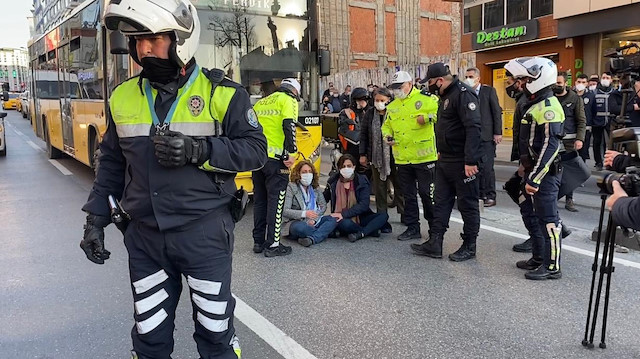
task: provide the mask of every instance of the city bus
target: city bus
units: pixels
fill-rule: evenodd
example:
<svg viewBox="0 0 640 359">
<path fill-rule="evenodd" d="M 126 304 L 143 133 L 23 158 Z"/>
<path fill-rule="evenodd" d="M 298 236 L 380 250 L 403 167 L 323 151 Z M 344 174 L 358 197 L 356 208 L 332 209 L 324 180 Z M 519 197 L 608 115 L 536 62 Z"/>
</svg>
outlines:
<svg viewBox="0 0 640 359">
<path fill-rule="evenodd" d="M 140 72 L 141 68 L 129 58 L 127 42 L 119 33 L 108 31 L 102 23 L 102 15 L 108 0 L 87 0 L 76 7 L 54 28 L 30 42 L 28 50 L 30 62 L 31 121 L 34 132 L 46 143 L 48 157 L 53 159 L 64 155 L 69 156 L 95 169 L 98 165 L 99 143 L 106 130 L 106 111 L 109 95 L 115 86 Z M 297 78 L 302 86 L 297 136 L 299 153 L 298 159 L 311 159 L 319 172 L 322 134 L 318 105 L 318 66 L 312 44 L 317 44 L 314 0 L 191 0 L 197 9 L 201 26 L 200 45 L 195 57 L 201 67 L 223 69 L 229 78 L 243 85 L 250 94 L 252 103 L 276 90 L 281 80 L 288 77 Z M 239 173 L 235 183 L 252 192 L 251 173 Z"/>
</svg>

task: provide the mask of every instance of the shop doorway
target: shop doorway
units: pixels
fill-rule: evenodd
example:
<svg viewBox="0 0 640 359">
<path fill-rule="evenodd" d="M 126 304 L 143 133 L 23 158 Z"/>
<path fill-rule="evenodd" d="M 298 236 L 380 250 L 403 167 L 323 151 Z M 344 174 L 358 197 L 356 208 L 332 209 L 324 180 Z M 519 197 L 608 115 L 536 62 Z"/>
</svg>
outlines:
<svg viewBox="0 0 640 359">
<path fill-rule="evenodd" d="M 506 94 L 505 87 L 506 89 L 506 70 L 503 68 L 494 68 L 492 72 L 493 74 L 493 86 L 496 90 L 499 102 L 502 109 L 502 127 L 503 138 L 511 139 L 513 135 L 512 131 L 513 125 L 513 116 L 516 102 Z"/>
</svg>

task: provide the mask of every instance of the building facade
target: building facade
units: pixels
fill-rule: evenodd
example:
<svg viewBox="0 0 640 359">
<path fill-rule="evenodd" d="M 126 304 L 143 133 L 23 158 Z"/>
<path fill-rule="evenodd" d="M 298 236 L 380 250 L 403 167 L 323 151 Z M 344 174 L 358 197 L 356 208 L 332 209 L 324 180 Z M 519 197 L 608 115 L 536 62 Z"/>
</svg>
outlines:
<svg viewBox="0 0 640 359">
<path fill-rule="evenodd" d="M 438 0 L 318 0 L 319 14 L 319 46 L 331 50 L 332 73 L 340 73 L 355 69 L 426 64 L 431 56 L 448 55 L 460 52 L 460 3 Z"/>
<path fill-rule="evenodd" d="M 570 83 L 577 72 L 582 72 L 583 60 L 582 62 L 583 44 L 581 37 L 558 38 L 558 21 L 554 17 L 554 0 L 465 0 L 463 4 L 461 48 L 463 53 L 474 53 L 476 66 L 480 69 L 482 83 L 495 87 L 503 110 L 503 133 L 510 138 L 513 122 L 513 113 L 516 102 L 505 94 L 505 71 L 503 67 L 507 61 L 517 57 L 534 56 L 543 56 L 551 59 L 558 65 L 558 71 L 567 73 Z"/>
<path fill-rule="evenodd" d="M 24 91 L 28 82 L 28 54 L 26 48 L 15 49 L 17 48 L 0 48 L 0 82 L 9 84 L 9 91 L 19 92 Z"/>
<path fill-rule="evenodd" d="M 33 29 L 32 38 L 36 37 L 44 33 L 59 23 L 67 12 L 71 10 L 82 2 L 81 0 L 33 0 Z"/>
</svg>

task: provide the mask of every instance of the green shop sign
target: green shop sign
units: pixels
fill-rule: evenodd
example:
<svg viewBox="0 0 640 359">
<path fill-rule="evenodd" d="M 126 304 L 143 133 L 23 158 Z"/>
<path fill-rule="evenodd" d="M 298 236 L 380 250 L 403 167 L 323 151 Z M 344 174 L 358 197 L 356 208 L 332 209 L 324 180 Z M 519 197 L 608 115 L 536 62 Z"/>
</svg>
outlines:
<svg viewBox="0 0 640 359">
<path fill-rule="evenodd" d="M 538 20 L 536 19 L 514 23 L 499 27 L 492 28 L 477 32 L 473 34 L 472 43 L 472 49 L 477 50 L 515 44 L 535 39 L 538 37 Z"/>
</svg>

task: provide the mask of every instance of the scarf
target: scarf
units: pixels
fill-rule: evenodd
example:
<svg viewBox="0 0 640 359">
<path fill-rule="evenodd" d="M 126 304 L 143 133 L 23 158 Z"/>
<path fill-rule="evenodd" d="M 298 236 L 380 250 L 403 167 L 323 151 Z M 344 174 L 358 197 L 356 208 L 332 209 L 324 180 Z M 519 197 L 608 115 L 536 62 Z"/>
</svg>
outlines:
<svg viewBox="0 0 640 359">
<path fill-rule="evenodd" d="M 335 210 L 340 213 L 345 210 L 351 208 L 357 204 L 357 201 L 355 193 L 355 183 L 352 178 L 350 179 L 344 179 L 340 176 L 337 184 L 336 185 L 336 203 Z M 359 224 L 359 219 L 357 216 L 352 218 L 355 223 Z M 346 189 L 344 185 L 348 183 L 350 188 Z"/>
<path fill-rule="evenodd" d="M 301 190 L 302 194 L 304 201 L 305 201 L 303 210 L 307 211 L 308 210 L 317 211 L 317 207 L 315 190 L 310 186 L 305 189 L 305 187 L 300 184 L 299 183 L 300 192 Z M 307 189 L 309 190 L 307 194 Z"/>
<path fill-rule="evenodd" d="M 381 124 L 385 121 L 378 111 L 374 111 L 374 114 L 371 125 L 372 128 L 371 133 L 372 138 L 371 149 L 371 161 L 374 167 L 378 170 L 380 179 L 381 181 L 385 181 L 391 172 L 391 168 L 390 164 L 391 160 L 391 149 L 389 145 L 382 140 Z"/>
</svg>

